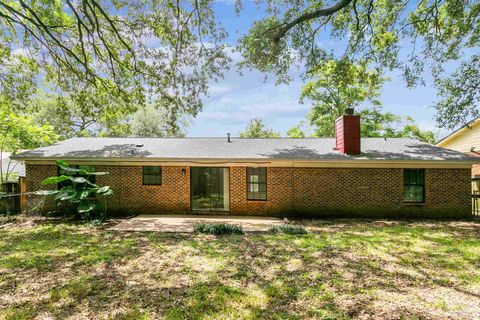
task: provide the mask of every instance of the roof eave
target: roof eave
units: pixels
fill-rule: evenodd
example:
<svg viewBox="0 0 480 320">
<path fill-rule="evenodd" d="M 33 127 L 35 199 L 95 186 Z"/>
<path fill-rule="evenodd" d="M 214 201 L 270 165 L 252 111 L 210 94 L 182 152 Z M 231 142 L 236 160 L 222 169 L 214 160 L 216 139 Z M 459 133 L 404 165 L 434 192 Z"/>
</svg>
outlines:
<svg viewBox="0 0 480 320">
<path fill-rule="evenodd" d="M 24 158 L 16 158 L 17 161 L 26 161 L 32 163 L 50 163 L 57 160 L 64 160 L 68 162 L 79 163 L 122 164 L 163 163 L 171 165 L 199 165 L 203 164 L 220 165 L 239 165 L 244 164 L 266 166 L 290 166 L 294 167 L 309 166 L 339 166 L 352 167 L 363 166 L 374 167 L 375 165 L 388 166 L 401 166 L 462 167 L 470 167 L 474 164 L 480 164 L 480 159 L 449 160 L 441 159 L 341 159 L 323 159 L 319 160 L 299 159 L 245 158 L 239 158 L 235 159 L 227 158 L 138 158 L 90 158 L 86 157 L 82 158 L 50 157 L 26 157 Z"/>
</svg>

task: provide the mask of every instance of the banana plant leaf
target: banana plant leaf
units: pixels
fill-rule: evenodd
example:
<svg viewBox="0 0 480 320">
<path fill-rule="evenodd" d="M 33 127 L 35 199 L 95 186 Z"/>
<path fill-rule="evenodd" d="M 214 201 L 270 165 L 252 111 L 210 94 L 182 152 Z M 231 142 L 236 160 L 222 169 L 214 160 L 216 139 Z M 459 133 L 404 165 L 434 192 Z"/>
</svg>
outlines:
<svg viewBox="0 0 480 320">
<path fill-rule="evenodd" d="M 62 200 L 60 201 L 72 200 L 76 198 L 76 191 L 71 187 L 65 187 L 60 190 L 60 192 L 55 196 L 55 200 Z"/>
<path fill-rule="evenodd" d="M 110 173 L 108 172 L 91 172 L 87 174 L 90 175 L 97 176 L 106 175 Z"/>
<path fill-rule="evenodd" d="M 62 160 L 57 160 L 56 162 L 57 166 L 63 170 L 64 172 L 75 173 L 79 173 L 83 175 L 92 175 L 97 176 L 109 174 L 108 172 L 91 172 L 91 171 L 79 168 L 80 169 L 70 167 L 68 163 Z"/>
<path fill-rule="evenodd" d="M 69 177 L 69 181 L 70 180 L 73 182 L 80 184 L 87 184 L 91 186 L 96 187 L 96 185 L 92 183 L 87 179 L 83 177 Z"/>
<path fill-rule="evenodd" d="M 57 166 L 63 170 L 65 172 L 74 173 L 78 173 L 87 174 L 90 172 L 84 169 L 79 169 L 70 167 L 70 165 L 65 161 L 61 160 L 57 160 L 56 162 Z"/>
<path fill-rule="evenodd" d="M 36 195 L 45 196 L 49 196 L 58 194 L 61 191 L 59 190 L 39 190 L 31 193 L 31 194 Z"/>
<path fill-rule="evenodd" d="M 95 192 L 98 194 L 105 196 L 112 195 L 113 193 L 113 192 L 109 186 L 104 186 L 100 188 Z"/>
<path fill-rule="evenodd" d="M 90 194 L 95 192 L 95 189 L 93 188 L 88 188 L 90 189 L 86 189 L 79 191 L 76 192 L 76 198 L 82 200 L 87 198 Z"/>
<path fill-rule="evenodd" d="M 46 179 L 45 179 L 41 182 L 43 186 L 44 185 L 48 185 L 55 184 L 68 180 L 70 180 L 70 177 L 68 176 L 63 175 L 59 176 L 56 176 L 50 177 Z"/>
<path fill-rule="evenodd" d="M 80 213 L 87 213 L 92 211 L 96 209 L 97 208 L 97 204 L 95 203 L 89 202 L 85 200 L 81 200 L 79 204 L 77 210 Z"/>
</svg>

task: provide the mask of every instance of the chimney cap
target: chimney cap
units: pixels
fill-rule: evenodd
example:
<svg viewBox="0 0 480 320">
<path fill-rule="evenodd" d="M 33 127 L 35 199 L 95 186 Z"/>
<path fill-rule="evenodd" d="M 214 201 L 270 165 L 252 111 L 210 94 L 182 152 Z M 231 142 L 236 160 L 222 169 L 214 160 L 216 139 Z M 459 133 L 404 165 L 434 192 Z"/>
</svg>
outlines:
<svg viewBox="0 0 480 320">
<path fill-rule="evenodd" d="M 345 114 L 348 115 L 354 115 L 355 111 L 354 112 L 354 108 L 346 108 L 345 110 Z"/>
</svg>

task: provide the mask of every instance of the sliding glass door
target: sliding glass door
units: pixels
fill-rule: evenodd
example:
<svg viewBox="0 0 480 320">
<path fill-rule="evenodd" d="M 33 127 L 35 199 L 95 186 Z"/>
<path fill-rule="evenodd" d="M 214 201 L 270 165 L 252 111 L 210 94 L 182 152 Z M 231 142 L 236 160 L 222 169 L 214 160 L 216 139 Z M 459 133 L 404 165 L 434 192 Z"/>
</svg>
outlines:
<svg viewBox="0 0 480 320">
<path fill-rule="evenodd" d="M 191 203 L 192 211 L 229 211 L 229 168 L 203 167 L 192 167 L 190 176 L 191 182 Z"/>
</svg>

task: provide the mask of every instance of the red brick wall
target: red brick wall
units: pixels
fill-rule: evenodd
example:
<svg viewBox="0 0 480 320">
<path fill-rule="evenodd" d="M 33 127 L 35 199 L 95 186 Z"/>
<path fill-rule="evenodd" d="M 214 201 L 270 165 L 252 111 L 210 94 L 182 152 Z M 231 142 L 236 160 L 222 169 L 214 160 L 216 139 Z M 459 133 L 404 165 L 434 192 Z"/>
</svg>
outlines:
<svg viewBox="0 0 480 320">
<path fill-rule="evenodd" d="M 335 124 L 336 138 L 336 148 L 341 152 L 347 154 L 360 154 L 361 152 L 360 120 L 360 115 L 344 115 L 337 119 Z"/>
<path fill-rule="evenodd" d="M 41 181 L 49 177 L 57 175 L 57 167 L 50 165 L 26 165 L 26 186 L 27 192 L 42 190 L 47 190 L 54 189 L 54 186 L 51 185 L 47 186 L 41 185 Z"/>
<path fill-rule="evenodd" d="M 425 177 L 426 191 L 425 190 L 426 205 L 426 209 L 430 208 L 436 210 L 452 211 L 458 208 L 459 214 L 463 212 L 465 216 L 471 214 L 471 169 L 427 169 Z"/>
<path fill-rule="evenodd" d="M 336 214 L 341 213 L 360 216 L 369 215 L 401 215 L 406 214 L 428 216 L 467 216 L 471 213 L 470 202 L 470 169 L 426 169 L 425 178 L 426 200 L 424 204 L 412 205 L 403 203 L 403 169 L 298 168 L 267 167 L 267 201 L 248 201 L 246 191 L 246 167 L 231 167 L 230 172 L 230 209 L 231 214 L 258 215 L 285 215 L 295 212 L 305 214 Z M 109 171 L 109 175 L 96 177 L 98 184 L 111 186 L 115 194 L 108 199 L 108 208 L 112 211 L 130 213 L 186 213 L 190 211 L 190 171 L 188 167 L 164 166 L 162 174 L 163 182 L 161 186 L 142 186 L 142 166 L 96 166 L 96 171 Z M 57 173 L 55 166 L 39 166 L 27 164 L 27 185 L 28 191 L 40 189 L 40 180 Z M 184 168 L 186 175 L 181 175 Z"/>
<path fill-rule="evenodd" d="M 29 213 L 34 213 L 37 211 L 47 211 L 55 209 L 55 203 L 51 197 L 47 198 L 46 197 L 28 194 L 28 192 L 36 191 L 41 190 L 50 190 L 55 188 L 55 185 L 42 185 L 41 182 L 45 179 L 49 177 L 57 175 L 57 167 L 50 165 L 26 165 L 26 173 L 25 184 L 27 195 L 25 198 L 25 205 L 22 209 Z"/>
<path fill-rule="evenodd" d="M 262 215 L 270 213 L 274 214 L 290 210 L 293 205 L 293 190 L 294 179 L 291 168 L 267 168 L 267 201 L 257 201 L 247 200 L 246 177 L 246 167 L 231 167 L 230 171 L 231 211 L 240 214 L 253 215 Z"/>
<path fill-rule="evenodd" d="M 116 212 L 137 214 L 138 213 L 164 213 L 168 212 L 177 213 L 187 213 L 190 209 L 190 188 L 189 171 L 188 167 L 182 167 L 162 166 L 162 185 L 143 185 L 142 166 L 96 166 L 96 171 L 105 171 L 110 173 L 108 175 L 96 177 L 99 185 L 107 185 L 111 187 L 114 193 L 112 196 L 108 197 L 108 209 Z M 185 169 L 185 175 L 182 175 L 182 169 Z"/>
<path fill-rule="evenodd" d="M 232 168 L 231 175 L 231 192 L 232 196 L 231 211 L 244 214 L 269 214 L 280 215 L 289 211 L 310 214 L 322 214 L 335 215 L 336 213 L 366 215 L 389 215 L 393 213 L 399 216 L 406 212 L 410 215 L 427 215 L 468 216 L 471 212 L 471 196 L 470 169 L 426 169 L 425 178 L 425 204 L 407 204 L 403 202 L 403 169 L 383 169 L 317 168 L 277 168 L 273 167 L 267 169 L 267 201 L 247 201 L 245 184 L 246 178 L 246 168 Z"/>
</svg>

